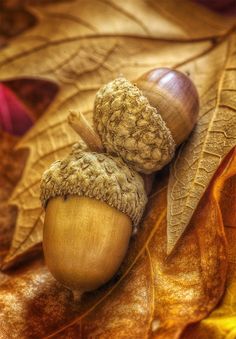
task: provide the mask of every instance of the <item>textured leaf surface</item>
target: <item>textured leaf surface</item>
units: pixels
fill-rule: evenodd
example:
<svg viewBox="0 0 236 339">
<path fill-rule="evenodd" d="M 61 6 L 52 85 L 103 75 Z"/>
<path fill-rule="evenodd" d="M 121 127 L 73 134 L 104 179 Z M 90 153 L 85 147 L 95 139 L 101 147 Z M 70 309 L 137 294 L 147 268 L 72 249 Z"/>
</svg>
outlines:
<svg viewBox="0 0 236 339">
<path fill-rule="evenodd" d="M 236 175 L 229 180 L 227 182 L 224 189 L 221 200 L 221 204 L 226 233 L 228 244 L 229 267 L 226 285 L 226 291 L 220 305 L 211 313 L 209 317 L 203 320 L 198 324 L 190 327 L 184 332 L 183 339 L 186 339 L 191 337 L 205 339 L 212 338 L 217 339 L 232 338 L 232 339 L 236 337 L 236 300 L 235 296 L 236 286 L 236 248 L 235 244 L 236 238 L 236 214 L 231 212 L 236 210 Z"/>
<path fill-rule="evenodd" d="M 188 225 L 201 197 L 206 189 L 210 180 L 214 174 L 222 159 L 236 143 L 236 63 L 235 59 L 236 47 L 236 36 L 233 35 L 205 57 L 196 62 L 195 66 L 202 71 L 203 61 L 208 65 L 207 74 L 209 75 L 207 80 L 208 86 L 207 90 L 201 95 L 201 109 L 199 121 L 191 137 L 188 141 L 181 149 L 176 160 L 173 164 L 169 185 L 168 200 L 168 245 L 167 252 L 171 252 Z"/>
<path fill-rule="evenodd" d="M 9 206 L 8 200 L 14 188 L 22 173 L 24 166 L 26 158 L 27 152 L 23 151 L 14 152 L 14 147 L 18 140 L 17 136 L 10 135 L 2 131 L 0 133 L 0 160 L 1 158 L 0 167 L 0 232 L 0 264 L 3 258 L 6 254 L 10 246 L 11 241 L 16 217 L 16 210 L 13 206 Z"/>
<path fill-rule="evenodd" d="M 151 198 L 139 237 L 132 240 L 127 257 L 118 275 L 108 284 L 96 292 L 85 294 L 79 304 L 73 302 L 70 292 L 53 279 L 41 260 L 35 262 L 10 274 L 2 276 L 2 282 L 0 286 L 0 332 L 3 339 L 8 338 L 50 337 L 59 338 L 120 338 L 124 337 L 135 338 L 179 338 L 186 325 L 199 320 L 208 314 L 213 307 L 217 304 L 223 292 L 226 275 L 226 250 L 222 219 L 219 205 L 220 191 L 225 180 L 230 176 L 236 173 L 236 156 L 228 157 L 215 178 L 203 199 L 186 235 L 175 254 L 166 261 L 166 203 L 168 174 L 159 178 L 159 185 Z"/>
</svg>

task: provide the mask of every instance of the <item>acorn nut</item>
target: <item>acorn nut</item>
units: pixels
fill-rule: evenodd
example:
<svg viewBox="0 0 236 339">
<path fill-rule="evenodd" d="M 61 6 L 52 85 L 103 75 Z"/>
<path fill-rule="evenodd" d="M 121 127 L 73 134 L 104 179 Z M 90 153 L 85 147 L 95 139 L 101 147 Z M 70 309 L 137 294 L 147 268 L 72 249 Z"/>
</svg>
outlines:
<svg viewBox="0 0 236 339">
<path fill-rule="evenodd" d="M 192 130 L 197 119 L 199 108 L 199 100 L 197 91 L 191 80 L 184 74 L 178 71 L 165 68 L 157 68 L 145 74 L 135 81 L 135 85 L 123 77 L 117 78 L 104 86 L 97 92 L 94 107 L 94 124 L 104 146 L 108 153 L 115 153 L 122 157 L 131 167 L 140 172 L 148 174 L 161 169 L 164 166 L 173 158 L 176 146 L 183 142 L 189 135 Z"/>
<path fill-rule="evenodd" d="M 95 289 L 108 281 L 117 271 L 126 253 L 133 227 L 137 226 L 142 216 L 147 200 L 142 177 L 136 172 L 128 167 L 120 157 L 82 150 L 79 145 L 75 145 L 71 154 L 66 159 L 54 162 L 51 166 L 43 175 L 41 183 L 41 196 L 42 204 L 46 209 L 46 213 L 43 234 L 43 247 L 47 266 L 55 278 L 73 291 L 74 296 L 77 300 L 83 292 Z"/>
</svg>

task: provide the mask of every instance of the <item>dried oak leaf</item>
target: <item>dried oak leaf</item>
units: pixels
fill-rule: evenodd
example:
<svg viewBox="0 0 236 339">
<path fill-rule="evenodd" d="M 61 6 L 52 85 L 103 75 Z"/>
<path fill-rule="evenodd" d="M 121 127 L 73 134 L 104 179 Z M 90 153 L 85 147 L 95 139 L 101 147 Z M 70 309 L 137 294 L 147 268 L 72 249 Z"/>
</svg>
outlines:
<svg viewBox="0 0 236 339">
<path fill-rule="evenodd" d="M 194 66 L 197 68 L 198 75 L 203 77 L 208 84 L 201 96 L 201 104 L 200 117 L 196 127 L 187 143 L 182 146 L 178 154 L 176 159 L 173 163 L 168 190 L 168 243 L 167 252 L 170 253 L 176 245 L 178 241 L 188 225 L 195 210 L 209 182 L 213 176 L 222 159 L 236 144 L 236 61 L 235 57 L 236 49 L 236 34 L 232 34 L 214 50 L 209 54 L 216 59 L 206 59 L 206 56 L 196 61 Z M 206 61 L 208 69 L 202 74 L 204 68 L 202 66 Z M 214 77 L 212 71 L 215 70 Z"/>
<path fill-rule="evenodd" d="M 18 138 L 16 137 L 0 131 L 0 196 L 0 263 L 6 254 L 9 249 L 13 233 L 16 216 L 16 210 L 13 206 L 9 206 L 8 201 L 13 190 L 22 173 L 24 165 L 26 158 L 26 152 L 21 150 L 22 151 L 14 152 L 14 147 L 18 140 Z"/>
<path fill-rule="evenodd" d="M 17 186 L 12 197 L 12 203 L 18 205 L 19 213 L 11 249 L 5 260 L 6 266 L 10 265 L 41 241 L 43 216 L 39 201 L 39 185 L 41 174 L 50 163 L 65 156 L 78 136 L 67 126 L 66 119 L 69 110 L 80 109 L 90 120 L 96 90 L 103 84 L 114 78 L 122 72 L 128 79 L 135 79 L 144 72 L 154 67 L 163 66 L 178 68 L 192 72 L 191 76 L 196 83 L 203 102 L 202 116 L 207 115 L 207 109 L 216 106 L 215 97 L 219 83 L 228 43 L 232 38 L 233 19 L 222 20 L 221 16 L 195 3 L 183 0 L 177 9 L 174 1 L 168 0 L 147 2 L 139 0 L 135 2 L 122 1 L 118 3 L 114 1 L 95 0 L 87 2 L 78 0 L 71 3 L 64 3 L 30 8 L 40 22 L 31 30 L 14 40 L 8 48 L 2 50 L 0 57 L 0 69 L 1 79 L 25 77 L 43 78 L 54 82 L 60 86 L 60 91 L 53 104 L 43 117 L 20 143 L 19 147 L 25 147 L 31 150 L 22 180 Z M 230 140 L 227 136 L 222 142 L 227 145 Z M 225 152 L 230 147 L 224 147 Z"/>
<path fill-rule="evenodd" d="M 206 316 L 218 302 L 224 290 L 227 265 L 225 237 L 219 204 L 220 192 L 224 181 L 231 175 L 236 174 L 236 155 L 231 153 L 221 166 L 204 197 L 194 217 L 186 235 L 173 255 L 167 259 L 166 254 L 167 239 L 166 234 L 166 211 L 167 185 L 168 175 L 159 178 L 160 183 L 155 194 L 151 197 L 145 218 L 139 236 L 131 241 L 128 255 L 118 275 L 108 284 L 95 292 L 85 294 L 80 303 L 73 302 L 71 293 L 54 280 L 41 260 L 5 276 L 5 281 L 0 286 L 0 330 L 1 338 L 76 338 L 146 338 L 151 337 L 172 339 L 179 338 L 186 325 L 199 320 Z"/>
<path fill-rule="evenodd" d="M 195 338 L 204 339 L 212 338 L 216 339 L 235 338 L 236 336 L 236 262 L 236 213 L 235 215 L 236 207 L 236 175 L 226 182 L 224 190 L 222 194 L 221 203 L 222 212 L 228 244 L 228 254 L 229 264 L 226 285 L 226 290 L 223 298 L 219 305 L 209 316 L 209 317 L 203 320 L 198 324 L 190 326 L 183 334 L 183 339 L 186 339 L 191 337 Z"/>
</svg>

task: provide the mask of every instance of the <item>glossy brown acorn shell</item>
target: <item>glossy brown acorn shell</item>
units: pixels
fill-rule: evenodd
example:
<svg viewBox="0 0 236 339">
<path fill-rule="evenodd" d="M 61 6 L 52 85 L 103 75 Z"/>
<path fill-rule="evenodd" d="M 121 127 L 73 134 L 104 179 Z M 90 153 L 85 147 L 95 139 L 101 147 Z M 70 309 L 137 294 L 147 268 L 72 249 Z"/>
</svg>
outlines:
<svg viewBox="0 0 236 339">
<path fill-rule="evenodd" d="M 134 82 L 148 99 L 151 105 L 156 108 L 159 114 L 161 115 L 167 126 L 171 131 L 173 137 L 177 145 L 181 144 L 190 134 L 197 120 L 199 109 L 199 97 L 195 86 L 188 76 L 183 73 L 176 70 L 172 70 L 167 68 L 157 68 L 146 73 Z"/>
</svg>

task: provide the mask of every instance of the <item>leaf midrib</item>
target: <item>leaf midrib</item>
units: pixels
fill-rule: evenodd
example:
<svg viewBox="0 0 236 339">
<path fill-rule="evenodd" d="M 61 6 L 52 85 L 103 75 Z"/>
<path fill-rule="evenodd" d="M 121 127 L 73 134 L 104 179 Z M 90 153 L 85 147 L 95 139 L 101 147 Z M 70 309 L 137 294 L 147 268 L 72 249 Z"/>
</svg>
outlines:
<svg viewBox="0 0 236 339">
<path fill-rule="evenodd" d="M 185 202 L 185 206 L 189 204 L 191 194 L 194 190 L 194 188 L 196 184 L 196 178 L 199 174 L 200 166 L 202 162 L 203 154 L 208 151 L 206 146 L 209 139 L 209 133 L 212 129 L 216 115 L 217 115 L 219 107 L 220 107 L 220 96 L 223 84 L 225 74 L 230 54 L 230 41 L 231 43 L 230 39 L 227 43 L 227 50 L 222 72 L 219 81 L 217 93 L 217 97 L 216 106 L 213 114 L 207 129 L 206 136 L 199 157 L 197 170 L 194 176 L 190 186 L 189 193 Z M 177 240 L 175 239 L 173 243 L 169 248 L 167 253 L 169 256 L 174 249 L 186 228 L 185 226 L 181 231 L 181 232 L 178 236 Z M 191 219 L 192 215 L 188 218 L 187 222 L 183 223 L 183 219 L 182 217 L 183 213 L 181 213 L 181 218 L 179 224 L 180 225 L 186 224 L 187 225 Z M 199 202 L 203 195 L 205 191 L 206 190 L 203 190 L 199 198 Z M 214 171 L 211 176 L 211 178 L 214 174 Z"/>
</svg>

